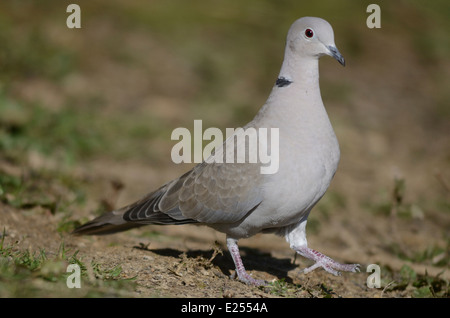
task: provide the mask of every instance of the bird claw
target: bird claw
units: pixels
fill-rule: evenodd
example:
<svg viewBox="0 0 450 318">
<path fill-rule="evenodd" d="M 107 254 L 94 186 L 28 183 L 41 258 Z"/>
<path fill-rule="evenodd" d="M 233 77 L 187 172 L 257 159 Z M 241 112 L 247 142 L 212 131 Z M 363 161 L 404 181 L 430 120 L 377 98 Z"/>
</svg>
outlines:
<svg viewBox="0 0 450 318">
<path fill-rule="evenodd" d="M 335 261 L 329 257 L 321 253 L 311 249 L 305 247 L 296 251 L 299 253 L 299 254 L 307 258 L 314 260 L 315 264 L 303 270 L 305 274 L 310 272 L 317 268 L 322 267 L 326 271 L 336 276 L 341 276 L 341 272 L 360 272 L 360 264 L 342 264 Z"/>
<path fill-rule="evenodd" d="M 236 272 L 231 275 L 230 276 L 231 279 L 235 279 L 237 275 L 238 280 L 248 285 L 261 286 L 265 286 L 269 284 L 264 280 L 256 279 L 246 272 L 236 274 Z"/>
<path fill-rule="evenodd" d="M 312 271 L 317 268 L 321 267 L 326 271 L 329 273 L 333 274 L 335 276 L 340 276 L 342 275 L 341 271 L 344 272 L 360 272 L 360 264 L 341 264 L 332 260 L 331 261 L 333 262 L 325 261 L 318 261 L 313 265 L 309 267 L 304 269 L 302 272 L 306 274 Z"/>
</svg>

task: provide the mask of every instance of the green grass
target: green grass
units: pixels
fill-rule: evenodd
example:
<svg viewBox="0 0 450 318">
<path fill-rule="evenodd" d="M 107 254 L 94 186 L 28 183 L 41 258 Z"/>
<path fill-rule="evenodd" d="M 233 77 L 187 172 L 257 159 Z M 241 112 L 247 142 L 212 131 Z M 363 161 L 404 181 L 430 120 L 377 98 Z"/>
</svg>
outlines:
<svg viewBox="0 0 450 318">
<path fill-rule="evenodd" d="M 65 108 L 60 111 L 52 111 L 37 104 L 14 101 L 10 98 L 6 96 L 4 92 L 0 92 L 0 151 L 8 155 L 10 159 L 19 160 L 24 152 L 36 151 L 46 156 L 55 156 L 67 163 L 71 163 L 83 156 L 89 156 L 102 150 L 103 137 L 99 130 L 93 129 L 95 120 L 91 115 L 85 112 L 81 112 L 74 108 Z"/>
<path fill-rule="evenodd" d="M 437 297 L 442 298 L 448 298 L 450 295 L 450 284 L 448 280 L 441 278 L 439 274 L 435 276 L 431 276 L 427 273 L 423 274 L 418 274 L 409 266 L 405 264 L 399 272 L 393 272 L 390 268 L 386 268 L 381 271 L 385 274 L 381 278 L 381 287 L 384 292 L 389 291 L 406 292 L 416 298 L 433 298 Z"/>
<path fill-rule="evenodd" d="M 279 296 L 285 297 L 291 293 L 292 291 L 292 284 L 287 283 L 284 279 L 280 279 L 270 283 L 269 285 L 270 293 L 274 295 Z"/>
<path fill-rule="evenodd" d="M 75 106 L 69 107 L 64 107 L 60 110 L 50 110 L 40 105 L 14 101 L 0 92 L 0 152 L 9 159 L 19 163 L 23 163 L 23 154 L 35 151 L 58 162 L 61 168 L 72 165 L 83 159 L 96 158 L 108 156 L 124 160 L 131 156 L 148 160 L 155 157 L 152 152 L 150 147 L 143 147 L 148 141 L 163 138 L 171 139 L 168 128 L 155 118 L 145 118 L 138 114 L 132 114 L 124 118 L 120 113 L 115 113 L 105 116 L 101 111 L 81 109 Z"/>
<path fill-rule="evenodd" d="M 127 296 L 135 287 L 134 278 L 124 278 L 122 274 L 122 267 L 118 265 L 108 269 L 96 262 L 85 263 L 78 256 L 78 251 L 72 252 L 66 249 L 63 242 L 55 255 L 49 255 L 45 249 L 33 253 L 26 249 L 24 250 L 13 244 L 5 244 L 6 233 L 3 231 L 0 243 L 0 297 L 7 297 L 116 297 Z M 67 282 L 70 278 L 71 271 L 67 272 L 68 264 L 77 264 L 81 271 L 81 288 L 69 288 Z"/>
<path fill-rule="evenodd" d="M 399 246 L 399 245 L 393 242 L 388 248 L 392 254 L 403 260 L 414 263 L 431 265 L 444 268 L 450 263 L 449 244 L 448 242 L 446 246 L 439 246 L 435 245 L 429 246 L 422 250 L 407 251 Z"/>
<path fill-rule="evenodd" d="M 268 286 L 264 287 L 271 294 L 278 297 L 291 298 L 305 297 L 318 298 L 331 298 L 339 296 L 333 289 L 333 288 L 328 286 L 323 283 L 312 285 L 305 284 L 305 285 L 294 284 L 286 282 L 284 278 L 270 283 Z"/>
<path fill-rule="evenodd" d="M 25 210 L 41 207 L 48 210 L 51 214 L 69 212 L 71 206 L 82 206 L 85 202 L 86 197 L 80 181 L 69 175 L 62 173 L 55 175 L 53 171 L 42 170 L 38 171 L 31 170 L 27 173 L 19 176 L 6 173 L 0 169 L 0 201 L 13 207 Z"/>
</svg>

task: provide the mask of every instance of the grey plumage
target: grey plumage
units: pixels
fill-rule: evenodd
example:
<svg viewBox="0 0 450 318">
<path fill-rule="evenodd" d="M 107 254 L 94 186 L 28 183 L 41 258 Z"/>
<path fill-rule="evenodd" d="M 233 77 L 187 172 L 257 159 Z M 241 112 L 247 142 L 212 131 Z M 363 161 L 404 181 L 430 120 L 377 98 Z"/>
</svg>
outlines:
<svg viewBox="0 0 450 318">
<path fill-rule="evenodd" d="M 284 60 L 277 80 L 267 101 L 252 121 L 243 128 L 275 128 L 279 130 L 279 170 L 272 174 L 261 174 L 261 163 L 217 163 L 212 156 L 179 178 L 169 182 L 140 200 L 128 206 L 101 216 L 75 230 L 74 234 L 108 234 L 148 224 L 187 224 L 191 223 L 207 225 L 227 235 L 227 245 L 235 263 L 238 278 L 245 283 L 259 285 L 265 282 L 253 278 L 246 272 L 239 254 L 237 240 L 262 232 L 271 232 L 284 236 L 292 249 L 317 263 L 308 268 L 304 272 L 320 267 L 337 276 L 340 271 L 357 271 L 359 264 L 340 264 L 307 246 L 305 227 L 310 211 L 325 193 L 336 171 L 340 156 L 339 146 L 321 98 L 319 83 L 318 58 L 323 55 L 329 55 L 345 66 L 345 60 L 335 46 L 333 30 L 327 21 L 317 18 L 305 17 L 294 22 L 288 33 Z M 234 152 L 242 144 L 234 143 L 230 137 L 214 155 L 226 157 L 229 152 Z M 267 150 L 274 151 L 268 145 Z"/>
</svg>

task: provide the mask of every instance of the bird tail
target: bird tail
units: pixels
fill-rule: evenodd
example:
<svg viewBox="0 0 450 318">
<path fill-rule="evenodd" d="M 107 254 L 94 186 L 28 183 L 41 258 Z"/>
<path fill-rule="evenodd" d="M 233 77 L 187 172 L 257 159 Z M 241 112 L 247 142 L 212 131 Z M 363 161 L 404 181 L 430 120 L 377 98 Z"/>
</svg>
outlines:
<svg viewBox="0 0 450 318">
<path fill-rule="evenodd" d="M 75 229 L 71 234 L 78 235 L 105 235 L 120 232 L 150 224 L 159 225 L 175 225 L 195 223 L 200 223 L 196 220 L 187 218 L 183 216 L 178 206 L 176 201 L 164 211 L 160 210 L 159 205 L 161 198 L 167 193 L 168 185 L 166 184 L 157 190 L 149 194 L 140 200 L 132 204 L 111 212 L 106 213 L 83 225 Z"/>
<path fill-rule="evenodd" d="M 83 225 L 75 229 L 71 234 L 78 235 L 102 235 L 111 234 L 124 231 L 135 228 L 145 225 L 145 224 L 134 223 L 128 222 L 124 220 L 123 215 L 126 211 L 122 209 L 106 213 Z"/>
</svg>

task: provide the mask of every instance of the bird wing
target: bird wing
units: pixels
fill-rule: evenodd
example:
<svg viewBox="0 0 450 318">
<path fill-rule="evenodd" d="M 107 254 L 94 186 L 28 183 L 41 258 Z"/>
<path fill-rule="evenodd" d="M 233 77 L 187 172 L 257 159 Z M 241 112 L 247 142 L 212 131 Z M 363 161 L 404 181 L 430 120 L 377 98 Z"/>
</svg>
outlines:
<svg viewBox="0 0 450 318">
<path fill-rule="evenodd" d="M 224 159 L 226 155 L 226 147 L 224 146 L 206 160 L 179 178 L 168 183 L 134 204 L 125 208 L 124 219 L 128 221 L 149 224 L 179 224 L 199 222 L 204 223 L 231 223 L 239 220 L 261 203 L 262 199 L 262 176 L 260 172 L 261 164 L 248 162 L 242 163 L 223 163 L 215 161 L 213 156 L 216 154 Z M 237 141 L 231 149 L 235 149 L 240 145 Z M 230 142 L 230 138 L 223 144 L 225 145 Z"/>
</svg>

